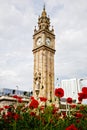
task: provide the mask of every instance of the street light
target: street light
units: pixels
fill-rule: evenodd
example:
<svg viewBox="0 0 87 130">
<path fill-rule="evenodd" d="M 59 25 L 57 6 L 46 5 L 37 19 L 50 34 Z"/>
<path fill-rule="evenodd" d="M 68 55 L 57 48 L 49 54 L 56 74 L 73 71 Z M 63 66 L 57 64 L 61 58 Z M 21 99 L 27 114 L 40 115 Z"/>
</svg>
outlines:
<svg viewBox="0 0 87 130">
<path fill-rule="evenodd" d="M 79 82 L 80 88 L 80 92 L 82 89 L 82 81 L 85 79 L 80 79 Z"/>
<path fill-rule="evenodd" d="M 17 91 L 16 93 L 18 96 L 18 86 L 15 87 L 17 87 Z"/>
</svg>

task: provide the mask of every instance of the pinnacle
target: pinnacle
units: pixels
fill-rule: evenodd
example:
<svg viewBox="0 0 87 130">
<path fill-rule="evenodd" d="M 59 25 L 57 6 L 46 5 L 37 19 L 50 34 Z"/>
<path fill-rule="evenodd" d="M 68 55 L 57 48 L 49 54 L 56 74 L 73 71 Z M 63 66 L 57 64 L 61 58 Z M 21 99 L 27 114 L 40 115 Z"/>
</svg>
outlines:
<svg viewBox="0 0 87 130">
<path fill-rule="evenodd" d="M 46 11 L 45 10 L 45 4 L 44 4 L 42 13 L 42 17 L 46 17 L 47 15 Z"/>
</svg>

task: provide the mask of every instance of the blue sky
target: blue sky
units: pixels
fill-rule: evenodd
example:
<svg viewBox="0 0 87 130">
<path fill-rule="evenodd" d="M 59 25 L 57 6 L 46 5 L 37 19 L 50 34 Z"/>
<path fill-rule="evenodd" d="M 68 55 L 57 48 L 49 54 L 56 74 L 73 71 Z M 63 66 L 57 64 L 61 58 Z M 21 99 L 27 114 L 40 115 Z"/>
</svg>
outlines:
<svg viewBox="0 0 87 130">
<path fill-rule="evenodd" d="M 33 34 L 34 26 L 37 26 L 38 18 L 42 11 L 45 2 L 47 14 L 50 16 L 51 23 L 51 27 L 53 25 L 55 30 L 56 40 L 55 66 L 55 77 L 57 77 L 60 79 L 81 78 L 87 77 L 87 0 L 0 0 L 0 88 L 16 88 L 16 86 L 19 86 L 19 89 L 26 90 L 32 90 L 33 74 L 33 52 L 32 54 L 33 42 L 32 36 Z"/>
</svg>

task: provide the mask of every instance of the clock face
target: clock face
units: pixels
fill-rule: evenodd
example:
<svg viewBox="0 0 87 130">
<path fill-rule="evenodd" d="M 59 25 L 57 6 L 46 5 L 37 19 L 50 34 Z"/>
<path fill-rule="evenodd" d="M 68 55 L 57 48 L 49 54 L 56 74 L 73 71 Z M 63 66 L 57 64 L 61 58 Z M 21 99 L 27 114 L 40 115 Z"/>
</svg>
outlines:
<svg viewBox="0 0 87 130">
<path fill-rule="evenodd" d="M 49 46 L 51 42 L 50 38 L 46 38 L 46 44 Z"/>
<path fill-rule="evenodd" d="M 41 37 L 37 39 L 37 42 L 36 42 L 38 46 L 41 45 Z"/>
</svg>

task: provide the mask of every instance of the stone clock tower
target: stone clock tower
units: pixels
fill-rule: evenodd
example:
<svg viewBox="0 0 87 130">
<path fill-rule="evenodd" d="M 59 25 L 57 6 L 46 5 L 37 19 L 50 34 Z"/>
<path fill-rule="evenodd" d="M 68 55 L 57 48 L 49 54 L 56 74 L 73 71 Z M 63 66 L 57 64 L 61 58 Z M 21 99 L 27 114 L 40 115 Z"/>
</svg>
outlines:
<svg viewBox="0 0 87 130">
<path fill-rule="evenodd" d="M 45 97 L 50 101 L 54 101 L 54 62 L 55 46 L 55 38 L 53 26 L 51 30 L 50 28 L 50 19 L 45 10 L 45 8 L 44 6 L 41 16 L 39 16 L 38 21 L 38 28 L 37 30 L 35 26 L 35 28 L 33 38 L 33 47 L 34 63 L 34 73 L 33 90 L 33 96 L 36 98 L 41 97 Z"/>
</svg>

